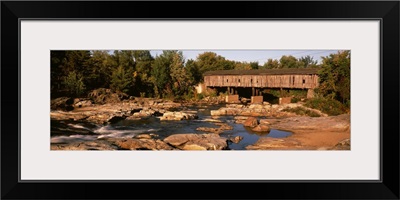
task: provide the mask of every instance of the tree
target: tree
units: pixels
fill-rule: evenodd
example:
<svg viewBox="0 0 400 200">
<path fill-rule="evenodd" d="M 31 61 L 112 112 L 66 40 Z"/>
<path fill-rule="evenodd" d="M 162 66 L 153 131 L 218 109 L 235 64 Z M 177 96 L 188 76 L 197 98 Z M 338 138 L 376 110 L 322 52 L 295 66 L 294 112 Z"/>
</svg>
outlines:
<svg viewBox="0 0 400 200">
<path fill-rule="evenodd" d="M 322 58 L 321 70 L 319 72 L 319 77 L 320 83 L 319 90 L 322 94 L 328 98 L 337 100 L 348 106 L 349 106 L 350 102 L 350 51 L 339 51 L 335 54 L 330 54 L 330 55 Z"/>
<path fill-rule="evenodd" d="M 280 68 L 298 68 L 298 64 L 297 59 L 293 56 L 290 55 L 288 56 L 285 55 L 281 57 L 280 62 Z"/>
<path fill-rule="evenodd" d="M 189 59 L 186 63 L 185 67 L 189 74 L 190 81 L 192 85 L 196 85 L 202 81 L 202 75 L 200 71 L 199 67 L 195 61 L 191 59 Z"/>
<path fill-rule="evenodd" d="M 172 87 L 175 96 L 179 96 L 182 95 L 189 90 L 190 79 L 188 73 L 184 67 L 184 61 L 183 57 L 182 52 L 176 52 L 170 56 L 172 56 L 172 61 L 170 65 L 170 73 L 173 89 Z"/>
<path fill-rule="evenodd" d="M 96 50 L 91 52 L 91 57 L 88 65 L 90 69 L 90 73 L 87 77 L 87 86 L 89 90 L 95 89 L 98 88 L 109 88 L 110 86 L 110 78 L 114 69 L 116 68 L 116 64 L 115 60 L 113 60 L 112 56 L 106 51 L 105 51 Z"/>
<path fill-rule="evenodd" d="M 133 69 L 131 68 L 126 69 L 122 66 L 120 66 L 112 72 L 111 79 L 111 89 L 122 92 L 127 93 L 133 89 L 134 80 L 134 76 Z"/>
<path fill-rule="evenodd" d="M 75 97 L 78 97 L 82 95 L 85 91 L 85 84 L 83 83 L 83 79 L 81 74 L 79 74 L 74 71 L 71 72 L 70 71 L 66 77 L 64 77 L 63 84 L 68 95 Z"/>
<path fill-rule="evenodd" d="M 213 52 L 205 52 L 203 53 L 198 55 L 196 61 L 201 73 L 202 74 L 207 71 L 218 70 L 227 70 L 234 69 L 235 65 L 235 62 L 227 60 L 223 57 Z"/>
<path fill-rule="evenodd" d="M 251 69 L 259 69 L 260 67 L 259 68 L 259 63 L 257 62 L 250 62 L 250 65 Z"/>
<path fill-rule="evenodd" d="M 155 95 L 160 96 L 164 96 L 165 93 L 170 93 L 172 92 L 170 71 L 171 72 L 170 68 L 172 61 L 172 56 L 170 56 L 176 52 L 177 51 L 163 51 L 163 54 L 160 55 L 155 58 L 151 73 L 152 77 L 152 81 L 154 85 Z"/>
<path fill-rule="evenodd" d="M 298 68 L 313 68 L 317 67 L 317 61 L 312 58 L 314 57 L 310 57 L 309 55 L 304 57 L 299 58 L 298 62 L 299 62 L 298 66 L 300 67 Z"/>
<path fill-rule="evenodd" d="M 275 59 L 268 59 L 266 63 L 264 63 L 263 68 L 268 69 L 276 69 L 280 67 L 279 65 L 279 61 Z"/>
</svg>

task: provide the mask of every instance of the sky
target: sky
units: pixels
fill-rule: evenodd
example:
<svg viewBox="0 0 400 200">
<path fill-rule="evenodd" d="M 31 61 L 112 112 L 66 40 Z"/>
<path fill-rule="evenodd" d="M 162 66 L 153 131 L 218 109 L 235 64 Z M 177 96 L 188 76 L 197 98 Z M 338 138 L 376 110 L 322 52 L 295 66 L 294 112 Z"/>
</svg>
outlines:
<svg viewBox="0 0 400 200">
<path fill-rule="evenodd" d="M 224 57 L 229 60 L 239 61 L 244 62 L 242 61 L 251 62 L 259 62 L 260 65 L 263 65 L 269 58 L 278 60 L 284 55 L 291 55 L 297 58 L 303 57 L 308 55 L 312 57 L 320 63 L 322 56 L 327 56 L 333 53 L 337 53 L 338 50 L 182 50 L 183 55 L 186 60 L 191 59 L 195 60 L 198 55 L 207 51 L 215 52 L 215 53 Z M 151 50 L 150 52 L 153 57 L 162 54 L 162 50 Z"/>
</svg>

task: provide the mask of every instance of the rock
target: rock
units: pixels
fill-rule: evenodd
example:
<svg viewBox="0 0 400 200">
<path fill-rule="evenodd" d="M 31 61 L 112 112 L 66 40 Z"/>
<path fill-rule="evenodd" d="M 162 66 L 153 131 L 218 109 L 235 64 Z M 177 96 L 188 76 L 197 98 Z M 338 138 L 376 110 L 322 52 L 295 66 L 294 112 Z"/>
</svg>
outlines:
<svg viewBox="0 0 400 200">
<path fill-rule="evenodd" d="M 129 95 L 126 94 L 121 92 L 116 92 L 110 89 L 102 88 L 98 88 L 100 89 L 91 90 L 93 91 L 89 92 L 88 97 L 92 99 L 96 104 L 115 103 L 121 102 L 121 101 L 129 98 Z"/>
<path fill-rule="evenodd" d="M 266 119 L 260 119 L 259 122 L 259 124 L 268 125 L 271 123 Z"/>
<path fill-rule="evenodd" d="M 184 150 L 206 150 L 208 149 L 204 147 L 197 144 L 187 144 L 181 149 Z"/>
<path fill-rule="evenodd" d="M 94 105 L 92 104 L 94 103 L 90 100 L 84 100 L 78 99 L 79 101 L 74 104 L 74 107 L 79 108 L 90 106 Z"/>
<path fill-rule="evenodd" d="M 156 116 L 156 117 L 160 116 L 164 116 L 162 115 L 164 114 L 159 111 L 154 111 L 154 114 L 153 112 L 152 116 Z"/>
<path fill-rule="evenodd" d="M 259 139 L 255 144 L 247 146 L 246 149 L 249 150 L 267 150 L 269 149 L 284 150 L 302 149 L 304 148 L 298 140 L 287 138 L 282 139 L 267 137 L 261 137 L 263 138 L 259 138 Z"/>
<path fill-rule="evenodd" d="M 126 116 L 125 120 L 139 120 L 142 119 L 138 116 L 136 115 L 132 115 L 127 117 Z"/>
<path fill-rule="evenodd" d="M 220 135 L 214 134 L 174 134 L 164 139 L 164 143 L 165 142 L 179 149 L 184 150 L 194 150 L 192 149 L 201 150 L 222 150 L 227 148 L 227 139 L 219 136 Z"/>
<path fill-rule="evenodd" d="M 211 116 L 221 116 L 226 115 L 226 110 L 222 109 L 218 109 L 220 110 L 211 110 L 210 112 Z"/>
<path fill-rule="evenodd" d="M 233 127 L 225 123 L 214 123 L 215 125 L 220 126 L 219 129 L 222 130 L 233 130 Z"/>
<path fill-rule="evenodd" d="M 108 122 L 112 117 L 108 114 L 103 113 L 99 113 L 88 117 L 86 120 L 93 123 L 100 124 L 104 124 Z"/>
<path fill-rule="evenodd" d="M 261 124 L 252 129 L 252 131 L 259 132 L 269 132 L 270 130 L 270 129 L 267 125 L 263 124 Z"/>
<path fill-rule="evenodd" d="M 174 150 L 174 148 L 173 148 L 164 142 L 160 140 L 148 139 L 112 139 L 117 146 L 121 149 L 130 150 Z"/>
<path fill-rule="evenodd" d="M 248 117 L 244 123 L 242 124 L 246 127 L 256 127 L 258 124 L 258 122 L 256 118 L 254 117 Z"/>
<path fill-rule="evenodd" d="M 235 137 L 229 139 L 229 140 L 234 143 L 237 144 L 244 138 L 241 136 L 237 136 Z"/>
<path fill-rule="evenodd" d="M 219 126 L 218 128 L 204 127 L 199 127 L 195 129 L 198 131 L 208 132 L 216 134 L 220 134 L 226 130 L 233 130 L 233 127 L 228 125 L 229 124 L 223 123 L 213 123 L 218 126 Z"/>
<path fill-rule="evenodd" d="M 50 106 L 52 110 L 59 110 L 70 111 L 74 109 L 74 107 L 72 106 L 74 102 L 74 100 L 73 98 L 65 97 L 62 97 L 58 98 L 51 100 L 50 104 L 51 104 Z"/>
<path fill-rule="evenodd" d="M 261 110 L 263 107 L 263 105 L 259 104 L 252 104 L 247 108 L 252 109 L 257 109 Z"/>
<path fill-rule="evenodd" d="M 331 150 L 350 150 L 351 144 L 350 139 L 345 139 L 337 143 Z"/>
<path fill-rule="evenodd" d="M 140 111 L 144 109 L 142 108 L 135 108 L 137 109 L 132 109 L 130 112 L 130 114 L 132 114 L 140 112 Z"/>
<path fill-rule="evenodd" d="M 163 114 L 163 116 L 159 119 L 162 120 L 187 120 L 196 119 L 198 118 L 197 114 L 181 112 L 167 112 Z"/>
<path fill-rule="evenodd" d="M 216 128 L 204 127 L 199 127 L 195 129 L 198 131 L 209 132 L 213 133 L 217 133 L 218 135 L 219 129 L 220 128 Z"/>
<path fill-rule="evenodd" d="M 234 116 L 235 123 L 239 124 L 243 124 L 248 118 L 247 116 L 236 116 L 235 118 Z"/>
<path fill-rule="evenodd" d="M 235 108 L 221 108 L 218 110 L 211 110 L 210 112 L 212 116 L 222 116 L 226 115 L 230 116 L 239 115 L 241 111 L 241 109 Z"/>
<path fill-rule="evenodd" d="M 222 123 L 222 121 L 221 120 L 213 119 L 204 119 L 205 122 L 209 122 Z"/>
<path fill-rule="evenodd" d="M 113 124 L 125 119 L 127 117 L 123 116 L 114 116 L 110 117 L 107 121 L 108 123 Z"/>
<path fill-rule="evenodd" d="M 135 138 L 140 139 L 152 139 L 152 135 L 148 134 L 139 134 L 141 135 L 136 135 Z"/>
<path fill-rule="evenodd" d="M 118 147 L 107 141 L 103 140 L 94 140 L 96 141 L 91 141 L 77 142 L 65 144 L 51 144 L 51 150 L 118 150 Z"/>
</svg>

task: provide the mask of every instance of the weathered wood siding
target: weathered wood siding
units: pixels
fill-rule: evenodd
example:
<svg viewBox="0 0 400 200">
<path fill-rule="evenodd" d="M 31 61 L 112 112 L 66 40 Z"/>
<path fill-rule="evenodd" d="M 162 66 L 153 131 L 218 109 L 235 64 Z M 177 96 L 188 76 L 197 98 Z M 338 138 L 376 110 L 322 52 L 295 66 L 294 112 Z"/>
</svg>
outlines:
<svg viewBox="0 0 400 200">
<path fill-rule="evenodd" d="M 207 87 L 247 87 L 270 88 L 299 88 L 303 89 L 308 88 L 314 88 L 318 87 L 319 83 L 318 76 L 314 74 L 315 75 L 206 75 L 204 78 L 204 82 Z"/>
</svg>

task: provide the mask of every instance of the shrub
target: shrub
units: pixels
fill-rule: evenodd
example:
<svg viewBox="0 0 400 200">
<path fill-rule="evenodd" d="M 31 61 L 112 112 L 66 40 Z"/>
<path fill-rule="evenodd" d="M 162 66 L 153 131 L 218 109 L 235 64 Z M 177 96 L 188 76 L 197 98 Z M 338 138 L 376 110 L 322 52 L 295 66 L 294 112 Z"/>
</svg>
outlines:
<svg viewBox="0 0 400 200">
<path fill-rule="evenodd" d="M 291 99 L 291 103 L 296 103 L 300 101 L 300 99 L 296 97 L 294 97 Z"/>
<path fill-rule="evenodd" d="M 200 100 L 204 98 L 203 94 L 202 93 L 198 93 L 200 94 L 197 94 L 197 99 Z"/>
<path fill-rule="evenodd" d="M 300 115 L 314 117 L 318 117 L 322 116 L 318 113 L 314 111 L 306 109 L 307 108 L 300 107 L 296 107 L 294 108 L 286 108 L 281 111 L 283 111 L 295 113 L 295 114 Z"/>
<path fill-rule="evenodd" d="M 346 112 L 346 107 L 338 101 L 337 100 L 324 98 L 318 97 L 320 98 L 315 98 L 307 100 L 305 104 L 305 106 L 315 109 L 319 110 L 331 116 L 334 116 L 342 114 Z"/>
</svg>

